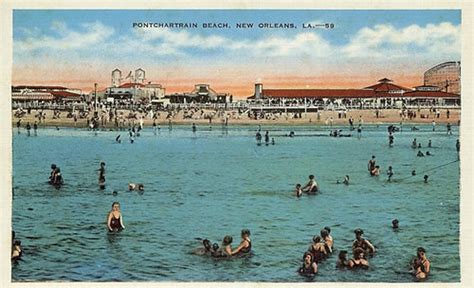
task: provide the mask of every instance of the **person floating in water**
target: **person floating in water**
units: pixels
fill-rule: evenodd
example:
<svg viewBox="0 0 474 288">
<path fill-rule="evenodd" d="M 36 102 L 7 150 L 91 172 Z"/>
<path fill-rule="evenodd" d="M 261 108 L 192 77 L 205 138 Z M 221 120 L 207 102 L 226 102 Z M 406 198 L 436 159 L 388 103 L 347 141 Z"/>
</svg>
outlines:
<svg viewBox="0 0 474 288">
<path fill-rule="evenodd" d="M 361 248 L 357 248 L 353 250 L 353 258 L 348 261 L 348 266 L 346 266 L 350 269 L 362 268 L 366 269 L 369 267 L 369 263 L 368 262 L 365 258 L 365 254 L 363 249 Z"/>
<path fill-rule="evenodd" d="M 387 182 L 388 180 L 390 183 L 392 176 L 393 178 L 394 173 L 393 172 L 392 166 L 390 166 L 388 167 L 387 176 L 388 174 L 388 178 Z"/>
<path fill-rule="evenodd" d="M 419 247 L 418 249 L 417 247 L 417 255 L 411 262 L 411 266 L 412 270 L 411 271 L 416 280 L 419 281 L 425 280 L 428 276 L 430 272 L 430 262 L 427 258 L 426 255 L 426 251 L 423 247 Z"/>
<path fill-rule="evenodd" d="M 195 133 L 197 129 L 196 126 L 196 124 L 194 123 L 192 123 L 192 129 L 193 133 Z"/>
<path fill-rule="evenodd" d="M 99 173 L 99 189 L 104 190 L 105 188 L 105 181 L 106 183 L 105 176 L 105 162 L 101 162 L 100 164 L 100 168 L 98 169 Z"/>
<path fill-rule="evenodd" d="M 425 156 L 421 151 L 420 149 L 417 154 L 417 157 L 424 157 Z"/>
<path fill-rule="evenodd" d="M 138 183 L 140 184 L 136 183 L 129 183 L 128 186 L 128 190 L 131 191 L 144 191 L 144 184 Z"/>
<path fill-rule="evenodd" d="M 317 263 L 313 260 L 313 255 L 308 251 L 304 253 L 302 267 L 299 268 L 298 271 L 299 274 L 305 276 L 313 276 L 317 273 L 318 269 Z"/>
<path fill-rule="evenodd" d="M 428 183 L 429 176 L 428 175 L 424 175 L 424 183 Z"/>
<path fill-rule="evenodd" d="M 352 250 L 355 251 L 355 249 L 360 248 L 361 248 L 364 253 L 367 254 L 374 254 L 376 251 L 375 247 L 367 240 L 362 237 L 364 233 L 362 229 L 358 228 L 354 230 L 354 231 L 356 238 L 353 242 L 352 246 Z"/>
<path fill-rule="evenodd" d="M 376 164 L 375 155 L 372 155 L 371 159 L 368 162 L 368 167 L 367 165 L 369 173 L 372 174 L 372 172 L 375 168 Z"/>
<path fill-rule="evenodd" d="M 399 221 L 398 219 L 394 219 L 393 221 L 392 219 L 392 229 L 394 230 L 398 230 L 399 226 Z"/>
<path fill-rule="evenodd" d="M 302 188 L 303 192 L 305 192 L 309 194 L 316 194 L 319 190 L 319 188 L 314 176 L 315 175 L 309 175 L 309 182 Z"/>
<path fill-rule="evenodd" d="M 297 185 L 296 183 L 295 192 L 296 197 L 299 197 L 297 198 L 301 197 L 303 192 L 301 188 L 301 184 L 298 183 Z"/>
<path fill-rule="evenodd" d="M 113 202 L 112 205 L 112 210 L 109 212 L 107 222 L 107 226 L 109 231 L 112 232 L 116 232 L 125 229 L 125 227 L 123 223 L 123 218 L 120 210 L 120 206 L 119 202 Z"/>
<path fill-rule="evenodd" d="M 348 185 L 349 185 L 349 179 L 350 181 L 349 175 L 345 175 L 345 177 L 343 181 L 343 184 Z"/>
<path fill-rule="evenodd" d="M 269 131 L 267 130 L 265 133 L 265 137 L 264 135 L 265 139 L 265 144 L 268 145 L 269 145 L 270 139 L 269 135 Z"/>
<path fill-rule="evenodd" d="M 120 140 L 121 136 L 120 133 L 115 139 L 115 140 L 117 143 L 121 143 L 121 138 Z"/>
<path fill-rule="evenodd" d="M 416 170 L 412 170 L 411 174 L 412 176 L 416 176 Z"/>
<path fill-rule="evenodd" d="M 251 252 L 251 247 L 252 245 L 250 237 L 250 230 L 246 229 L 243 229 L 241 232 L 241 237 L 242 239 L 239 245 L 231 253 L 231 255 L 243 254 L 247 254 Z"/>
<path fill-rule="evenodd" d="M 339 269 L 343 269 L 347 267 L 348 267 L 347 253 L 349 253 L 345 250 L 343 250 L 339 252 L 338 259 L 336 263 L 336 268 Z"/>
</svg>

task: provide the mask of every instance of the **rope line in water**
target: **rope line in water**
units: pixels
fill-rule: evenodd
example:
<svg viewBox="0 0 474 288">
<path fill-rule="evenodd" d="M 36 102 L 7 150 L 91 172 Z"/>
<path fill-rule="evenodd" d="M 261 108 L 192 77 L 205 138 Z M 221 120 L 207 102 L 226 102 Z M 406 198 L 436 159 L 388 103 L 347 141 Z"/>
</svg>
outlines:
<svg viewBox="0 0 474 288">
<path fill-rule="evenodd" d="M 459 159 L 453 161 L 434 167 L 424 171 L 420 172 L 420 174 L 423 174 L 430 171 L 446 166 L 454 163 L 459 162 Z M 411 177 L 418 176 L 418 172 L 417 171 L 417 175 L 410 175 L 410 176 L 399 179 L 398 179 L 399 181 L 407 179 Z"/>
</svg>

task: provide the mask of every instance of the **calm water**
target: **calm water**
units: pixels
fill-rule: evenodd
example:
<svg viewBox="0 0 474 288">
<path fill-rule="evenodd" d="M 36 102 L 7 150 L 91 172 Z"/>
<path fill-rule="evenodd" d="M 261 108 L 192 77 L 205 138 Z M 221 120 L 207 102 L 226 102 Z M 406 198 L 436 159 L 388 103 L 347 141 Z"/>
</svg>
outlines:
<svg viewBox="0 0 474 288">
<path fill-rule="evenodd" d="M 277 144 L 273 146 L 255 146 L 255 127 L 230 127 L 226 132 L 219 127 L 199 127 L 194 135 L 190 128 L 182 126 L 169 130 L 163 127 L 157 135 L 146 129 L 133 145 L 129 143 L 126 131 L 118 132 L 101 131 L 96 136 L 92 131 L 68 129 L 42 129 L 35 138 L 13 132 L 13 227 L 24 248 L 24 258 L 12 267 L 13 281 L 269 281 L 299 282 L 310 281 L 356 281 L 411 282 L 411 276 L 404 273 L 418 246 L 424 246 L 432 263 L 432 274 L 429 281 L 456 282 L 460 281 L 459 235 L 459 162 L 429 170 L 457 159 L 455 144 L 459 132 L 454 126 L 454 136 L 447 136 L 445 131 L 430 132 L 431 126 L 421 126 L 420 131 L 395 133 L 395 147 L 388 148 L 386 126 L 365 127 L 362 138 L 304 137 L 278 137 L 293 130 L 299 135 L 329 134 L 326 127 L 268 127 Z M 199 237 L 220 243 L 225 234 L 234 236 L 233 246 L 239 245 L 241 228 L 251 229 L 254 255 L 247 258 L 218 260 L 195 255 L 191 251 L 201 245 Z M 313 279 L 303 278 L 295 272 L 301 264 L 301 259 L 313 236 L 324 226 L 331 226 L 336 252 L 319 266 L 319 274 Z M 365 235 L 378 249 L 377 255 L 369 260 L 371 267 L 368 271 L 335 271 L 335 263 L 338 250 L 349 250 L 357 227 L 363 228 Z M 118 234 L 108 234 L 104 223 L 113 201 L 120 201 L 126 229 Z M 321 195 L 296 198 L 292 195 L 295 183 L 305 183 L 309 174 L 315 174 L 322 190 Z M 47 184 L 51 163 L 56 163 L 61 169 L 66 184 L 58 191 Z M 409 148 L 414 137 L 425 147 L 429 139 L 433 140 L 432 157 L 415 157 L 417 150 Z M 107 189 L 99 192 L 97 185 L 99 161 L 106 161 Z M 371 155 L 376 155 L 378 164 L 383 169 L 380 177 L 369 177 L 366 168 Z M 146 192 L 142 195 L 126 191 L 128 182 L 144 183 Z M 390 164 L 395 172 L 392 183 L 386 182 L 386 170 Z M 400 219 L 400 230 L 394 233 L 390 227 L 392 218 Z M 347 174 L 351 176 L 350 186 L 335 183 Z M 117 145 L 113 139 L 120 133 L 124 141 Z M 429 183 L 423 183 L 423 175 L 426 170 L 430 177 Z M 412 168 L 418 170 L 418 176 L 410 177 Z M 117 196 L 112 195 L 113 190 L 119 191 Z"/>
</svg>

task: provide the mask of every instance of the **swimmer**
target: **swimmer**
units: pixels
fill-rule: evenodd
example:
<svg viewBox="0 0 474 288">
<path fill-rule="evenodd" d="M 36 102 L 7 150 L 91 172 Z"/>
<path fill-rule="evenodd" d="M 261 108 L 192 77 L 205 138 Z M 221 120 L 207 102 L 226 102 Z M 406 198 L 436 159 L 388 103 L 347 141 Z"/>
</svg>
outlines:
<svg viewBox="0 0 474 288">
<path fill-rule="evenodd" d="M 415 137 L 414 140 L 412 142 L 412 148 L 415 149 L 418 147 L 417 142 Z"/>
<path fill-rule="evenodd" d="M 375 157 L 373 154 L 372 156 L 368 163 L 368 167 L 367 165 L 369 173 L 371 173 L 374 169 L 376 165 L 376 162 Z"/>
<path fill-rule="evenodd" d="M 412 272 L 417 281 L 418 281 L 426 279 L 430 272 L 430 261 L 427 259 L 426 255 L 426 251 L 423 247 L 419 247 L 417 250 L 417 256 L 411 262 Z"/>
<path fill-rule="evenodd" d="M 376 252 L 376 250 L 374 246 L 367 240 L 362 237 L 362 236 L 364 233 L 362 229 L 358 228 L 354 230 L 354 231 L 356 238 L 353 242 L 352 247 L 353 252 L 355 249 L 360 248 L 362 249 L 364 253 L 368 253 L 372 254 Z"/>
<path fill-rule="evenodd" d="M 216 256 L 223 257 L 228 257 L 232 256 L 232 249 L 231 244 L 233 240 L 233 239 L 231 236 L 227 235 L 223 238 L 222 244 L 222 248 L 221 246 L 216 253 Z"/>
<path fill-rule="evenodd" d="M 357 248 L 353 250 L 353 258 L 348 261 L 348 267 L 349 269 L 362 268 L 366 269 L 369 267 L 369 263 L 368 262 L 364 257 L 365 256 L 364 251 L 362 248 Z"/>
<path fill-rule="evenodd" d="M 289 136 L 290 137 L 294 137 L 295 136 L 295 132 L 294 131 L 290 131 Z"/>
<path fill-rule="evenodd" d="M 416 176 L 416 170 L 412 170 L 411 174 L 412 176 Z"/>
<path fill-rule="evenodd" d="M 269 145 L 270 140 L 269 137 L 269 131 L 266 131 L 265 136 L 265 144 L 268 145 Z"/>
<path fill-rule="evenodd" d="M 458 138 L 456 141 L 456 150 L 459 154 L 460 150 L 460 141 Z"/>
<path fill-rule="evenodd" d="M 313 238 L 313 243 L 309 246 L 308 251 L 312 254 L 314 261 L 318 263 L 325 259 L 329 253 L 327 249 L 327 246 L 320 240 L 322 240 L 320 236 L 316 234 Z"/>
<path fill-rule="evenodd" d="M 429 152 L 431 151 L 426 151 L 425 155 L 428 156 L 435 156 Z"/>
<path fill-rule="evenodd" d="M 231 254 L 233 255 L 240 254 L 246 254 L 251 252 L 251 246 L 250 231 L 247 229 L 243 229 L 241 232 L 241 237 L 242 239 L 238 247 L 234 250 L 233 250 Z"/>
<path fill-rule="evenodd" d="M 343 269 L 347 267 L 348 266 L 347 253 L 349 253 L 345 250 L 343 250 L 339 252 L 338 259 L 336 263 L 336 268 L 339 269 Z"/>
<path fill-rule="evenodd" d="M 56 168 L 57 167 L 56 164 L 51 164 L 51 170 L 49 178 L 49 183 L 52 184 L 53 184 L 54 177 Z"/>
<path fill-rule="evenodd" d="M 274 145 L 275 145 L 275 140 L 272 136 L 271 144 Z"/>
<path fill-rule="evenodd" d="M 301 184 L 298 183 L 297 185 L 296 183 L 295 192 L 296 197 L 299 197 L 297 198 L 301 197 L 303 192 L 301 188 Z"/>
<path fill-rule="evenodd" d="M 374 169 L 370 171 L 370 175 L 373 176 L 379 176 L 380 172 L 380 166 L 376 165 Z"/>
<path fill-rule="evenodd" d="M 303 259 L 303 263 L 301 268 L 299 268 L 298 272 L 300 275 L 307 276 L 314 276 L 317 272 L 318 267 L 316 262 L 315 262 L 313 257 L 311 253 L 307 251 L 307 252 L 304 253 Z"/>
<path fill-rule="evenodd" d="M 421 151 L 420 149 L 417 154 L 417 157 L 424 157 L 425 156 Z"/>
<path fill-rule="evenodd" d="M 121 135 L 119 134 L 115 139 L 115 140 L 117 143 L 121 143 L 121 138 L 120 140 Z"/>
<path fill-rule="evenodd" d="M 424 175 L 424 183 L 428 183 L 428 180 L 429 176 L 428 175 Z"/>
<path fill-rule="evenodd" d="M 318 185 L 315 179 L 314 175 L 309 175 L 309 182 L 302 188 L 303 192 L 305 192 L 309 194 L 316 194 L 318 191 L 319 190 Z"/>
<path fill-rule="evenodd" d="M 192 129 L 193 133 L 195 133 L 197 129 L 196 126 L 196 124 L 194 123 L 192 123 Z"/>
<path fill-rule="evenodd" d="M 118 194 L 118 192 L 114 190 L 112 193 L 113 196 L 117 196 Z"/>
<path fill-rule="evenodd" d="M 60 186 L 64 184 L 64 183 L 61 172 L 59 167 L 56 167 L 54 170 L 54 175 L 52 183 L 55 187 L 59 188 Z"/>
<path fill-rule="evenodd" d="M 419 149 L 423 148 L 422 147 L 421 143 L 419 143 L 418 146 Z"/>
<path fill-rule="evenodd" d="M 349 175 L 346 175 L 343 181 L 343 184 L 348 185 L 349 185 Z"/>
<path fill-rule="evenodd" d="M 432 142 L 430 138 L 428 142 L 428 147 L 431 148 L 432 148 Z"/>
<path fill-rule="evenodd" d="M 329 234 L 330 228 L 328 227 L 326 228 L 329 228 L 329 232 L 327 229 L 323 229 L 320 231 L 320 235 L 323 242 L 325 246 L 326 250 L 328 253 L 332 253 L 333 243 L 333 239 Z"/>
<path fill-rule="evenodd" d="M 37 133 L 38 125 L 36 120 L 33 125 L 34 133 L 35 136 L 37 136 Z"/>
<path fill-rule="evenodd" d="M 200 255 L 214 255 L 212 254 L 216 251 L 213 250 L 212 244 L 209 239 L 204 239 L 202 242 L 202 243 L 204 247 L 199 248 L 194 251 L 195 254 Z"/>
<path fill-rule="evenodd" d="M 15 238 L 15 231 L 12 231 L 12 241 L 11 260 L 14 261 L 15 261 L 21 258 L 22 254 L 21 243 L 21 241 Z"/>
<path fill-rule="evenodd" d="M 261 145 L 261 141 L 262 137 L 260 131 L 257 131 L 256 136 L 257 145 Z"/>
<path fill-rule="evenodd" d="M 136 191 L 144 191 L 144 184 L 138 183 L 129 183 L 128 186 L 128 190 L 131 191 L 135 190 Z"/>
<path fill-rule="evenodd" d="M 392 219 L 392 229 L 394 230 L 398 230 L 399 226 L 399 221 L 398 219 L 394 219 L 393 221 Z"/>
<path fill-rule="evenodd" d="M 390 183 L 392 176 L 393 178 L 394 173 L 393 172 L 392 166 L 390 166 L 388 167 L 387 176 L 388 174 L 388 178 L 387 182 L 388 180 Z"/>
<path fill-rule="evenodd" d="M 123 219 L 122 215 L 120 211 L 120 206 L 119 202 L 113 202 L 112 205 L 112 210 L 109 212 L 107 220 L 107 226 L 109 231 L 114 232 L 119 231 L 123 229 L 125 229 L 125 227 L 123 223 Z"/>
</svg>

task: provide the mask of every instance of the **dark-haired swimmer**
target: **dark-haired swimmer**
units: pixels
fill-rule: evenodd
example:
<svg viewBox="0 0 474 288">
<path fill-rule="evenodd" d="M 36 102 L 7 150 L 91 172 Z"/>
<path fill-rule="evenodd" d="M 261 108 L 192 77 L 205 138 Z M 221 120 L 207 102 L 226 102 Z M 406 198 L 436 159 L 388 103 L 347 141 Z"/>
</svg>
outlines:
<svg viewBox="0 0 474 288">
<path fill-rule="evenodd" d="M 318 263 L 325 259 L 329 253 L 327 249 L 327 246 L 321 241 L 321 237 L 319 235 L 315 235 L 313 238 L 313 242 L 308 249 L 308 251 L 312 254 L 314 261 Z"/>
<path fill-rule="evenodd" d="M 428 156 L 435 156 L 429 152 L 431 151 L 426 151 L 425 155 Z"/>
<path fill-rule="evenodd" d="M 417 157 L 424 157 L 425 156 L 421 151 L 420 149 L 417 154 Z"/>
<path fill-rule="evenodd" d="M 247 229 L 243 229 L 241 232 L 241 236 L 242 240 L 235 250 L 233 250 L 231 254 L 233 255 L 240 254 L 246 254 L 251 252 L 251 246 L 250 231 Z"/>
<path fill-rule="evenodd" d="M 424 183 L 428 183 L 428 180 L 429 176 L 428 175 L 424 175 Z"/>
<path fill-rule="evenodd" d="M 227 235 L 223 238 L 222 244 L 222 248 L 221 246 L 216 253 L 216 256 L 221 257 L 227 257 L 232 256 L 232 249 L 231 244 L 233 240 L 233 239 L 231 236 Z"/>
<path fill-rule="evenodd" d="M 297 198 L 301 197 L 303 192 L 301 188 L 301 184 L 298 183 L 297 185 L 296 183 L 295 192 L 296 197 L 299 197 Z"/>
<path fill-rule="evenodd" d="M 376 165 L 374 169 L 370 171 L 370 175 L 373 176 L 379 176 L 380 172 L 380 166 Z"/>
<path fill-rule="evenodd" d="M 353 242 L 352 247 L 353 252 L 355 249 L 360 248 L 365 252 L 363 253 L 371 253 L 371 254 L 375 253 L 376 250 L 374 246 L 367 240 L 362 237 L 362 236 L 364 233 L 362 229 L 358 228 L 354 230 L 354 231 L 356 238 Z"/>
<path fill-rule="evenodd" d="M 129 183 L 128 186 L 128 190 L 131 191 L 135 190 L 138 191 L 144 191 L 144 185 L 140 183 L 141 184 L 133 183 Z"/>
<path fill-rule="evenodd" d="M 309 194 L 315 194 L 319 191 L 318 187 L 319 188 L 314 176 L 315 175 L 309 175 L 309 182 L 302 188 L 303 192 L 305 192 Z"/>
<path fill-rule="evenodd" d="M 109 212 L 107 220 L 107 226 L 109 231 L 114 232 L 119 231 L 123 229 L 125 229 L 125 227 L 123 223 L 123 218 L 120 211 L 120 206 L 119 202 L 113 202 L 112 205 L 112 210 Z"/>
<path fill-rule="evenodd" d="M 416 170 L 412 170 L 411 174 L 412 176 L 416 176 Z"/>
<path fill-rule="evenodd" d="M 343 184 L 348 185 L 349 185 L 349 175 L 346 175 L 343 181 Z"/>
<path fill-rule="evenodd" d="M 361 248 L 357 248 L 353 250 L 353 258 L 348 261 L 348 268 L 351 269 L 361 268 L 365 268 L 365 269 L 369 267 L 369 264 L 367 260 L 365 259 L 364 258 L 364 250 Z"/>
<path fill-rule="evenodd" d="M 336 268 L 339 269 L 343 269 L 347 267 L 348 266 L 347 253 L 349 253 L 345 250 L 343 250 L 339 252 L 338 259 L 336 263 Z"/>
<path fill-rule="evenodd" d="M 417 256 L 411 263 L 412 268 L 412 272 L 417 281 L 420 281 L 426 279 L 430 272 L 430 262 L 427 258 L 426 255 L 426 251 L 423 247 L 419 247 L 417 250 Z"/>
<path fill-rule="evenodd" d="M 301 268 L 299 268 L 298 272 L 300 275 L 307 276 L 314 276 L 317 272 L 318 267 L 316 261 L 314 261 L 313 255 L 309 252 L 308 251 L 304 253 L 303 260 L 303 264 Z"/>
<path fill-rule="evenodd" d="M 399 226 L 399 221 L 398 219 L 394 219 L 393 221 L 392 219 L 392 226 L 393 230 L 398 230 Z"/>
<path fill-rule="evenodd" d="M 326 250 L 328 253 L 332 253 L 333 244 L 333 240 L 331 236 L 329 235 L 329 231 L 325 229 L 323 229 L 320 231 L 320 235 L 323 242 L 325 246 Z"/>
<path fill-rule="evenodd" d="M 386 180 L 390 182 L 392 177 L 393 177 L 394 173 L 393 172 L 392 166 L 389 166 L 387 173 L 388 177 L 388 180 Z"/>
<path fill-rule="evenodd" d="M 121 138 L 120 140 L 121 135 L 119 134 L 115 139 L 115 140 L 117 143 L 121 143 Z"/>
</svg>

